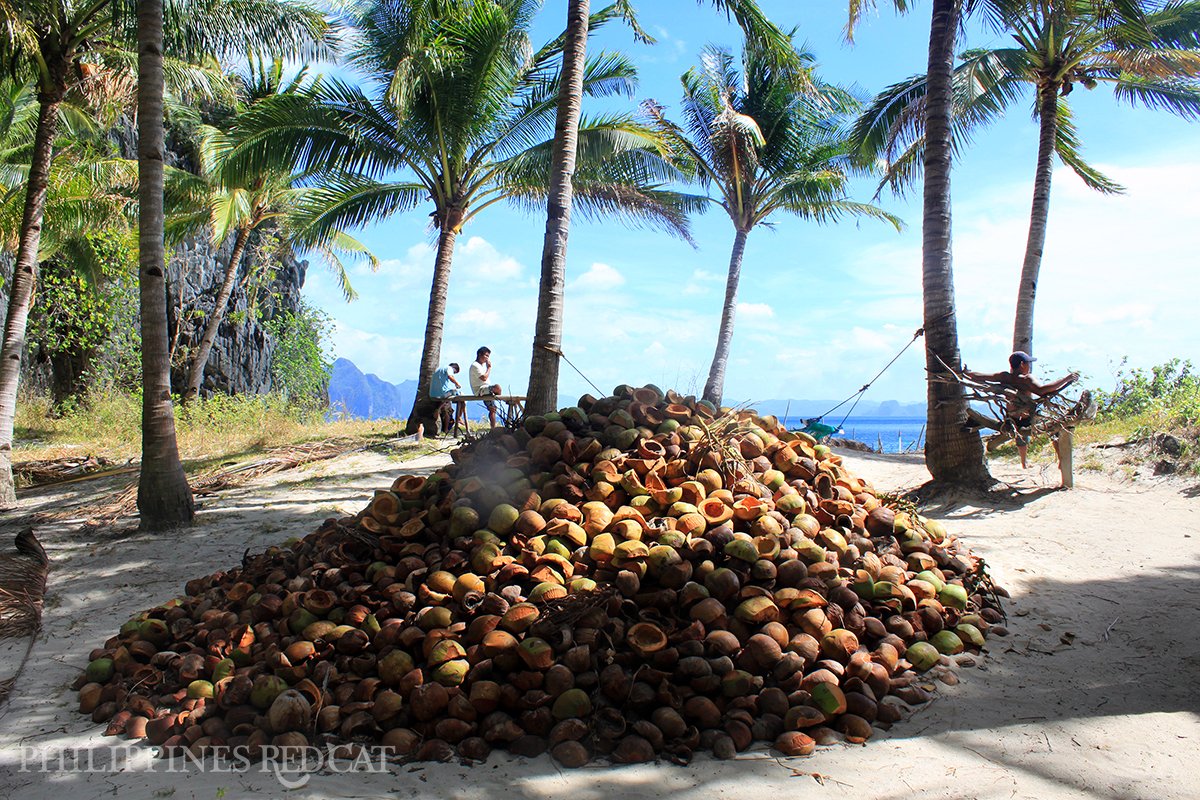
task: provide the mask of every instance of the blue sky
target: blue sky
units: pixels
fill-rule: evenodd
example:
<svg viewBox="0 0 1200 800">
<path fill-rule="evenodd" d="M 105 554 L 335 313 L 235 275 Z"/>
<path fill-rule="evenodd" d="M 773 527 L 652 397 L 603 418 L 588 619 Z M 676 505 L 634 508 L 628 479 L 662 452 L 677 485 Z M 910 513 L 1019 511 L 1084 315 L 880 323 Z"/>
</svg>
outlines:
<svg viewBox="0 0 1200 800">
<path fill-rule="evenodd" d="M 1163 113 L 1118 106 L 1103 87 L 1070 96 L 1089 159 L 1129 189 L 1125 196 L 1105 197 L 1091 192 L 1069 171 L 1056 170 L 1035 330 L 1040 375 L 1079 369 L 1101 388 L 1110 387 L 1120 358 L 1142 367 L 1177 356 L 1200 360 L 1200 329 L 1193 310 L 1200 287 L 1195 227 L 1200 219 L 1200 128 Z M 755 228 L 746 249 L 726 399 L 841 398 L 862 385 L 900 349 L 920 324 L 920 210 L 916 195 L 908 200 L 885 197 L 880 204 L 909 223 L 904 233 L 869 220 L 823 227 L 781 215 L 774 230 Z M 693 221 L 698 250 L 663 234 L 576 220 L 571 229 L 563 352 L 605 392 L 618 383 L 653 383 L 699 393 L 712 358 L 733 232 L 729 219 L 716 209 Z M 956 166 L 953 180 L 956 288 L 963 359 L 975 369 L 1000 369 L 1008 352 L 1017 284 L 1026 235 L 1037 134 L 1026 103 L 980 134 Z M 443 361 L 469 362 L 479 344 L 493 348 L 494 379 L 518 394 L 527 386 L 544 219 L 495 206 L 475 219 L 460 238 L 450 287 Z M 426 208 L 363 230 L 361 237 L 384 262 L 376 274 L 360 268 L 353 278 L 361 298 L 347 305 L 329 274 L 314 261 L 305 288 L 306 297 L 336 320 L 333 352 L 393 383 L 417 375 L 433 260 Z M 858 86 L 866 95 L 924 69 L 928 20 L 926 6 L 904 18 L 885 10 L 863 22 L 852 47 L 843 41 L 844 2 L 762 0 L 763 8 L 816 54 L 824 80 Z M 638 44 L 616 24 L 595 35 L 590 46 L 630 52 L 641 72 L 638 96 L 677 106 L 680 76 L 707 43 L 736 46 L 739 32 L 710 9 L 684 0 L 641 0 L 641 22 L 659 41 L 654 47 Z M 871 389 L 870 400 L 924 398 L 923 357 L 915 346 Z M 565 2 L 550 1 L 534 33 L 541 42 L 561 28 Z M 591 388 L 565 364 L 559 388 L 563 405 Z M 1003 45 L 1003 36 L 972 28 L 963 46 Z M 854 199 L 869 200 L 874 180 L 856 182 Z"/>
</svg>

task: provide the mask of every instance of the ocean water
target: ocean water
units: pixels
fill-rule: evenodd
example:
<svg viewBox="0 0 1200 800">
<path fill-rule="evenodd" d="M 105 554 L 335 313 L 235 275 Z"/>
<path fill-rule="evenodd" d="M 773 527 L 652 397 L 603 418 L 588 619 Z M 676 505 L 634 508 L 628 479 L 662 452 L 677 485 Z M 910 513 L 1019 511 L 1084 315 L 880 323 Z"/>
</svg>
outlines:
<svg viewBox="0 0 1200 800">
<path fill-rule="evenodd" d="M 881 448 L 886 453 L 909 451 L 923 447 L 926 419 L 922 417 L 889 417 L 851 416 L 841 425 L 844 433 L 834 434 L 834 437 L 851 439 L 866 443 L 873 448 Z M 789 416 L 783 421 L 788 429 L 801 429 L 807 422 L 804 418 L 797 416 Z M 832 426 L 840 422 L 840 417 L 835 414 L 830 418 L 826 418 L 823 423 Z"/>
</svg>

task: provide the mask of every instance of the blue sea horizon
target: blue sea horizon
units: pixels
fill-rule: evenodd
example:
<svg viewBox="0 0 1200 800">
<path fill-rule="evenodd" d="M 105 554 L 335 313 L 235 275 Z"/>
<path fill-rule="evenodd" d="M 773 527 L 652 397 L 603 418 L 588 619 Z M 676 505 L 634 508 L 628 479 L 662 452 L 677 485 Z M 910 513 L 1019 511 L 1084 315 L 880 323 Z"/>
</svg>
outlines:
<svg viewBox="0 0 1200 800">
<path fill-rule="evenodd" d="M 843 432 L 832 435 L 836 438 L 843 438 L 862 442 L 885 453 L 892 453 L 918 450 L 923 448 L 926 422 L 925 417 L 853 416 L 846 419 L 841 426 Z M 802 429 L 808 420 L 804 417 L 792 415 L 780 421 L 790 430 Z M 840 420 L 836 415 L 832 418 L 823 419 L 824 424 L 832 426 L 837 425 Z"/>
</svg>

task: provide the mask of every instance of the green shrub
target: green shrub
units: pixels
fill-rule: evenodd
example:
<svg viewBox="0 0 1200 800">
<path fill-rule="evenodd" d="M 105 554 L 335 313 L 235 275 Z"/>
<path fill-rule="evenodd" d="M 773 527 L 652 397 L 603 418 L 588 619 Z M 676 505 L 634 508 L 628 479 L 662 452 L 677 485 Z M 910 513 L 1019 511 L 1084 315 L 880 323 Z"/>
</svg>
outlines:
<svg viewBox="0 0 1200 800">
<path fill-rule="evenodd" d="M 1124 359 L 1118 372 L 1116 386 L 1112 392 L 1100 391 L 1096 393 L 1099 422 L 1147 417 L 1161 426 L 1170 427 L 1190 426 L 1200 424 L 1200 375 L 1195 374 L 1191 361 L 1176 358 L 1148 369 L 1126 369 Z"/>
<path fill-rule="evenodd" d="M 332 320 L 323 312 L 302 301 L 297 312 L 285 312 L 265 322 L 268 332 L 276 339 L 271 359 L 271 374 L 275 389 L 291 404 L 309 410 L 323 409 L 327 404 L 327 389 L 333 363 L 328 350 Z"/>
</svg>

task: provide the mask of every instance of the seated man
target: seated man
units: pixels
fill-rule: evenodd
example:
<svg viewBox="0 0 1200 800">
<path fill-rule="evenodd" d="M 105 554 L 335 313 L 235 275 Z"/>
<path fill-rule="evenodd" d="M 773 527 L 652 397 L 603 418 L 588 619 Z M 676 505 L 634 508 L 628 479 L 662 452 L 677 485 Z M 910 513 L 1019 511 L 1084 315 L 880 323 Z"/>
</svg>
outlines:
<svg viewBox="0 0 1200 800">
<path fill-rule="evenodd" d="M 430 395 L 431 399 L 446 400 L 461 394 L 461 384 L 454 376 L 461 371 L 458 363 L 452 362 L 446 367 L 440 368 L 433 373 Z M 442 403 L 439 409 L 439 422 L 443 433 L 447 432 L 452 428 L 456 430 L 461 423 L 465 425 L 466 413 L 466 401 L 458 401 L 454 403 L 455 409 L 451 417 L 450 403 Z"/>
<path fill-rule="evenodd" d="M 1009 357 L 1010 370 L 991 374 L 964 370 L 964 375 L 971 380 L 993 382 L 1014 390 L 1009 396 L 1003 428 L 1015 441 L 1023 469 L 1027 468 L 1027 451 L 1037 406 L 1034 396 L 1043 397 L 1059 392 L 1079 378 L 1078 373 L 1072 373 L 1056 381 L 1043 385 L 1037 383 L 1031 378 L 1032 364 L 1037 359 L 1022 351 L 1015 351 Z"/>
<path fill-rule="evenodd" d="M 491 367 L 490 356 L 491 350 L 486 347 L 479 347 L 476 360 L 470 367 L 470 383 L 473 395 L 478 396 L 499 395 L 502 391 L 498 384 L 488 384 Z M 497 422 L 495 401 L 487 400 L 483 401 L 489 412 L 490 428 L 495 429 Z"/>
</svg>

